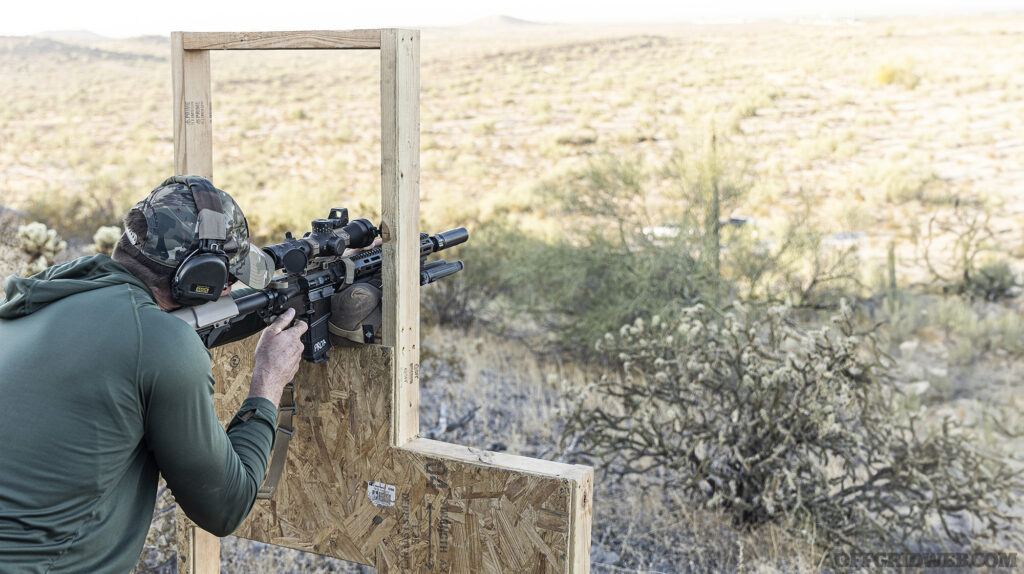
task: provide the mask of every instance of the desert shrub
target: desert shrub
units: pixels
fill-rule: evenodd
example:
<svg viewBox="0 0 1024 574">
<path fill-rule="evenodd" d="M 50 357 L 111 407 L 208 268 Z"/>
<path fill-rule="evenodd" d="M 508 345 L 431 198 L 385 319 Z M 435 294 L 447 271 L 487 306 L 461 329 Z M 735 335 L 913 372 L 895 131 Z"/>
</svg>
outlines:
<svg viewBox="0 0 1024 574">
<path fill-rule="evenodd" d="M 973 202 L 957 200 L 951 211 L 932 214 L 925 222 L 917 226 L 912 237 L 920 259 L 934 282 L 945 292 L 964 296 L 971 299 L 998 300 L 1014 296 L 1020 286 L 1017 278 L 1001 255 L 1006 243 L 999 231 L 994 228 L 991 211 L 986 206 Z"/>
<path fill-rule="evenodd" d="M 484 222 L 466 225 L 470 232 L 470 241 L 442 254 L 447 261 L 464 260 L 465 266 L 463 271 L 422 289 L 421 296 L 422 317 L 429 324 L 448 325 L 465 328 L 480 320 L 486 323 L 495 320 L 497 298 L 509 294 L 511 279 L 516 276 L 521 265 L 525 265 L 542 242 L 517 228 L 504 216 Z"/>
<path fill-rule="evenodd" d="M 960 286 L 962 292 L 972 298 L 994 301 L 1005 299 L 1015 296 L 1020 285 L 1016 276 L 1006 261 L 995 259 L 978 266 L 974 273 L 967 276 Z"/>
<path fill-rule="evenodd" d="M 696 301 L 708 288 L 709 281 L 704 271 L 695 260 L 679 250 L 644 242 L 632 246 L 597 235 L 591 235 L 580 246 L 564 240 L 544 247 L 534 259 L 536 266 L 514 280 L 512 291 L 519 304 L 530 312 L 539 325 L 556 334 L 557 345 L 586 354 L 593 350 L 587 343 L 609 328 L 639 314 L 661 313 L 680 303 Z M 532 288 L 519 286 L 531 281 L 535 284 Z"/>
<path fill-rule="evenodd" d="M 949 197 L 944 193 L 937 177 L 928 167 L 930 163 L 926 158 L 912 157 L 901 161 L 885 160 L 867 170 L 867 183 L 877 191 L 879 198 L 891 203 L 901 204 L 916 200 L 923 203 L 940 204 Z"/>
<path fill-rule="evenodd" d="M 856 259 L 849 250 L 823 248 L 821 234 L 805 228 L 804 218 L 795 218 L 778 241 L 760 236 L 754 224 L 732 225 L 728 219 L 745 197 L 750 185 L 741 160 L 726 158 L 712 137 L 692 154 L 675 153 L 664 165 L 649 169 L 640 157 L 596 154 L 583 166 L 544 180 L 535 191 L 547 220 L 564 222 L 557 236 L 532 235 L 516 227 L 512 219 L 488 227 L 491 239 L 476 234 L 464 254 L 468 269 L 460 280 L 439 287 L 426 305 L 436 316 L 453 316 L 451 309 L 478 309 L 472 290 L 482 285 L 480 302 L 489 306 L 498 295 L 508 303 L 500 310 L 513 313 L 509 321 L 523 324 L 522 317 L 549 334 L 556 348 L 593 357 L 591 341 L 637 316 L 669 313 L 671 309 L 700 300 L 721 303 L 742 295 L 812 307 L 833 308 L 856 276 Z M 485 271 L 469 270 L 481 265 Z"/>
<path fill-rule="evenodd" d="M 121 220 L 133 204 L 144 196 L 166 176 L 145 161 L 141 160 L 136 164 L 127 163 L 106 166 L 93 173 L 76 188 L 53 187 L 31 197 L 25 209 L 31 218 L 38 221 L 45 221 L 64 237 L 86 240 L 101 226 L 119 225 Z"/>
<path fill-rule="evenodd" d="M 740 299 L 789 304 L 793 307 L 811 309 L 836 309 L 841 299 L 857 292 L 859 288 L 859 255 L 856 245 L 843 247 L 826 245 L 824 235 L 802 223 L 800 218 L 793 218 L 776 241 L 762 241 L 755 230 L 735 229 L 723 234 L 728 248 L 723 264 L 723 275 L 734 287 L 734 292 Z"/>
<path fill-rule="evenodd" d="M 618 374 L 606 376 L 575 394 L 564 437 L 572 437 L 583 457 L 598 461 L 611 478 L 630 480 L 636 475 L 682 492 L 702 506 L 728 510 L 737 523 L 750 526 L 768 523 L 788 524 L 812 534 L 824 546 L 866 544 L 876 548 L 932 542 L 966 544 L 971 534 L 958 525 L 968 516 L 989 535 L 1009 531 L 1012 493 L 1023 486 L 1019 472 L 979 449 L 948 420 L 935 432 L 925 429 L 919 411 L 898 391 L 887 373 L 893 362 L 878 349 L 874 332 L 856 332 L 850 309 L 844 305 L 827 326 L 809 330 L 791 322 L 787 308 L 778 305 L 761 314 L 736 304 L 730 312 L 720 313 L 699 304 L 682 308 L 676 320 L 638 319 L 601 338 L 595 347 L 622 367 Z"/>
<path fill-rule="evenodd" d="M 553 334 L 556 346 L 585 354 L 592 352 L 589 341 L 637 315 L 661 312 L 671 305 L 694 301 L 710 290 L 717 276 L 700 261 L 702 234 L 679 233 L 664 237 L 656 237 L 644 232 L 654 221 L 648 212 L 649 175 L 639 158 L 598 155 L 582 168 L 565 174 L 561 179 L 545 181 L 538 191 L 546 206 L 549 217 L 557 221 L 572 222 L 557 239 L 522 243 L 529 246 L 509 254 L 502 264 L 506 270 L 502 275 L 513 309 L 531 316 L 538 326 Z M 682 229 L 682 223 L 672 229 Z"/>
<path fill-rule="evenodd" d="M 914 70 L 914 66 L 909 62 L 891 63 L 880 65 L 877 69 L 874 76 L 875 82 L 884 85 L 900 85 L 909 90 L 915 89 L 919 84 L 921 80 L 921 76 Z"/>
<path fill-rule="evenodd" d="M 639 314 L 661 312 L 674 302 L 695 300 L 701 291 L 700 268 L 692 258 L 668 245 L 657 245 L 645 240 L 632 245 L 597 232 L 587 234 L 577 242 L 564 238 L 549 241 L 518 228 L 507 219 L 497 218 L 472 231 L 471 240 L 451 255 L 445 253 L 447 259 L 459 258 L 466 262 L 465 271 L 423 289 L 421 304 L 424 319 L 429 323 L 464 327 L 478 321 L 506 330 L 520 331 L 528 325 L 554 335 L 551 340 L 558 348 L 586 354 L 591 347 L 587 342 L 614 326 Z"/>
</svg>

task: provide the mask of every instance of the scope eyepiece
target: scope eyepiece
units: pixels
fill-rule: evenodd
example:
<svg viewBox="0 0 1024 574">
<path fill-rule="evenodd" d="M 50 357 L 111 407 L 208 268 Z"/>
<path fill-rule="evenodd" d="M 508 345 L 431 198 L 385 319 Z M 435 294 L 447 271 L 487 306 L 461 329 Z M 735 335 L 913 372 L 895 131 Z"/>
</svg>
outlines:
<svg viewBox="0 0 1024 574">
<path fill-rule="evenodd" d="M 289 239 L 284 242 L 262 248 L 269 255 L 273 261 L 276 269 L 282 269 L 289 273 L 298 273 L 303 271 L 306 267 L 312 248 L 305 240 Z"/>
</svg>

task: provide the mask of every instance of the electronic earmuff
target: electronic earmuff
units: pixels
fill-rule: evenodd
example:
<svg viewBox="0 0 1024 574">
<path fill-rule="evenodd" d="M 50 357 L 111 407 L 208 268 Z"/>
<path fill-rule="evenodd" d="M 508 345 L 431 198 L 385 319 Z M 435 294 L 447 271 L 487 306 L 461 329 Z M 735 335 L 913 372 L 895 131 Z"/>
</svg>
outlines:
<svg viewBox="0 0 1024 574">
<path fill-rule="evenodd" d="M 191 252 L 180 265 L 171 281 L 171 292 L 173 300 L 180 305 L 191 306 L 217 300 L 229 281 L 229 259 L 223 248 L 227 238 L 228 221 L 219 196 L 212 184 L 204 178 L 192 176 L 177 176 L 174 181 L 188 185 L 196 205 L 197 215 L 198 247 Z"/>
</svg>

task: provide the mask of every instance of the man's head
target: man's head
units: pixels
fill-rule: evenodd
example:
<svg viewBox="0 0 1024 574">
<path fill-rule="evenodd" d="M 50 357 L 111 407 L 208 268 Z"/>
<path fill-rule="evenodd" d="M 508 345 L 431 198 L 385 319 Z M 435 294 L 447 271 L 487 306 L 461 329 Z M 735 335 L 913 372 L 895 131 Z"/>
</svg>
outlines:
<svg viewBox="0 0 1024 574">
<path fill-rule="evenodd" d="M 113 257 L 150 286 L 163 308 L 164 301 L 191 304 L 181 296 L 182 289 L 173 289 L 179 269 L 186 271 L 192 266 L 180 267 L 189 258 L 194 265 L 199 254 L 212 253 L 226 260 L 229 281 L 239 280 L 251 287 L 261 289 L 269 282 L 274 265 L 259 248 L 250 246 L 247 222 L 241 210 L 231 197 L 199 176 L 175 176 L 166 180 L 130 210 L 124 220 L 126 231 L 116 245 Z M 220 293 L 220 285 L 213 293 Z"/>
</svg>

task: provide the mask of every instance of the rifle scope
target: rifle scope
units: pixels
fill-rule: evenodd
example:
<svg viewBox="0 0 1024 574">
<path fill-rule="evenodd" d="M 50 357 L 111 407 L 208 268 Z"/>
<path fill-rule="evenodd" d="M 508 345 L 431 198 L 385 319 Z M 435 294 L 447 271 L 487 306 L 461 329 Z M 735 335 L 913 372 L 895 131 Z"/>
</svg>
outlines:
<svg viewBox="0 0 1024 574">
<path fill-rule="evenodd" d="M 286 241 L 262 248 L 273 259 L 276 269 L 283 269 L 288 273 L 299 273 L 304 271 L 310 259 L 317 256 L 341 256 L 347 248 L 362 248 L 371 244 L 380 231 L 367 219 L 359 219 L 349 222 L 347 208 L 332 208 L 327 219 L 314 219 L 311 224 L 312 231 L 307 233 L 300 239 L 293 238 L 291 232 L 286 232 Z"/>
</svg>

